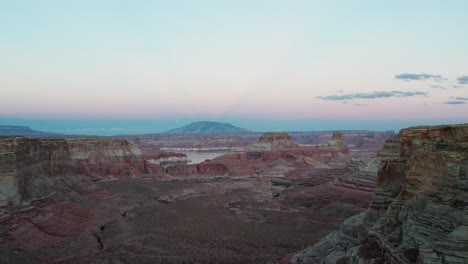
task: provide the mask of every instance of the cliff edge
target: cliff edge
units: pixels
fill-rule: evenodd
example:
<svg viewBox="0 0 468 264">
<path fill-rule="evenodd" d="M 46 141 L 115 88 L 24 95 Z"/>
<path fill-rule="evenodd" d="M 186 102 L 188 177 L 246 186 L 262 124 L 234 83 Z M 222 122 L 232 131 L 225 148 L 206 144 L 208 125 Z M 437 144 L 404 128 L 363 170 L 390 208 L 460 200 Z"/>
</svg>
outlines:
<svg viewBox="0 0 468 264">
<path fill-rule="evenodd" d="M 333 232 L 316 244 L 290 257 L 290 263 L 467 263 L 468 259 L 468 124 L 459 125 L 414 127 L 401 130 L 395 138 L 388 140 L 377 156 L 381 159 L 378 174 L 377 185 L 374 198 L 368 210 L 345 221 L 340 230 Z"/>
</svg>

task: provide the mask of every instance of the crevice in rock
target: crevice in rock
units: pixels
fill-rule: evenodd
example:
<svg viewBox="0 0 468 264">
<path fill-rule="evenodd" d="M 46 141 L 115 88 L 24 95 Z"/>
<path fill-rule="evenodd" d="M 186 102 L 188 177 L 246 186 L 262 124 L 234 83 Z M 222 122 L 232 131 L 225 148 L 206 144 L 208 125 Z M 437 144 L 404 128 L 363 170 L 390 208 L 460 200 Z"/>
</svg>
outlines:
<svg viewBox="0 0 468 264">
<path fill-rule="evenodd" d="M 102 239 L 100 235 L 96 233 L 93 233 L 93 235 L 96 239 L 97 242 L 99 246 L 100 251 L 101 250 L 103 250 L 104 246 Z"/>
</svg>

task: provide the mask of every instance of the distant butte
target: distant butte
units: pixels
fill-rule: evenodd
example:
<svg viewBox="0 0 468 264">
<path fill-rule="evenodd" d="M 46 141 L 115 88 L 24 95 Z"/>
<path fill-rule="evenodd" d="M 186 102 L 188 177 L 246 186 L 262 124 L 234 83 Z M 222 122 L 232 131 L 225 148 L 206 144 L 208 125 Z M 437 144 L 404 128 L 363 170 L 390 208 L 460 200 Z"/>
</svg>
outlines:
<svg viewBox="0 0 468 264">
<path fill-rule="evenodd" d="M 238 134 L 249 133 L 250 131 L 246 129 L 238 127 L 228 123 L 213 122 L 207 121 L 203 121 L 199 122 L 195 122 L 185 126 L 167 131 L 165 134 L 202 134 L 207 135 L 214 134 L 212 135 L 219 134 Z"/>
</svg>

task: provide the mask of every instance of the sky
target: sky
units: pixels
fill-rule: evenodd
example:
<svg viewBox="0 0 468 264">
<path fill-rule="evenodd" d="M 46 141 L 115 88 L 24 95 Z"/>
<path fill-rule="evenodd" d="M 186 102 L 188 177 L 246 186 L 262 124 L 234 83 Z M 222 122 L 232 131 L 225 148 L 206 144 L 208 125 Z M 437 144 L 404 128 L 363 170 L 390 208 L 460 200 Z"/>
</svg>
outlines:
<svg viewBox="0 0 468 264">
<path fill-rule="evenodd" d="M 221 1 L 217 0 L 135 1 L 101 0 L 62 1 L 2 0 L 0 6 L 0 124 L 29 126 L 34 129 L 72 134 L 93 134 L 104 135 L 160 132 L 196 121 L 214 121 L 227 122 L 255 131 L 291 131 L 352 129 L 395 130 L 414 125 L 468 123 L 468 19 L 468 0 L 396 0 L 392 1 L 354 0 L 301 1 L 255 0 Z"/>
</svg>

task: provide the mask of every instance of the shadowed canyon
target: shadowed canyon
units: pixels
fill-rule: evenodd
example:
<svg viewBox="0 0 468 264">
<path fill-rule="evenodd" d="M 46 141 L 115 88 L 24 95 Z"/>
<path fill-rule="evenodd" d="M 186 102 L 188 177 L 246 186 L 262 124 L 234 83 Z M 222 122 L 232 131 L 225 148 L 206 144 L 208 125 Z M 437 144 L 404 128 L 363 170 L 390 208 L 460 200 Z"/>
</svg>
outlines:
<svg viewBox="0 0 468 264">
<path fill-rule="evenodd" d="M 186 135 L 178 134 L 117 137 L 80 137 L 36 138 L 5 136 L 0 138 L 0 263 L 417 263 L 463 263 L 467 258 L 468 125 L 417 127 L 404 129 L 396 136 L 390 132 L 367 132 L 363 131 L 205 135 Z M 186 155 L 177 151 L 225 150 L 225 154 L 199 163 L 190 163 Z"/>
<path fill-rule="evenodd" d="M 468 264 L 468 0 L 316 1 L 215 1 L 211 0 L 179 1 L 146 0 L 114 1 L 0 0 L 0 264 Z"/>
</svg>

